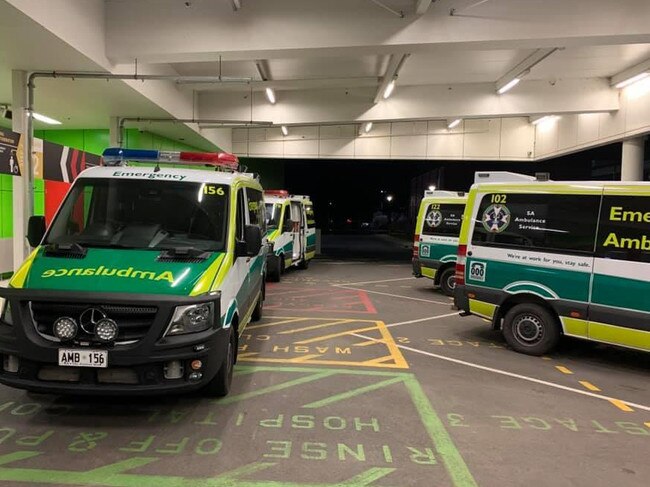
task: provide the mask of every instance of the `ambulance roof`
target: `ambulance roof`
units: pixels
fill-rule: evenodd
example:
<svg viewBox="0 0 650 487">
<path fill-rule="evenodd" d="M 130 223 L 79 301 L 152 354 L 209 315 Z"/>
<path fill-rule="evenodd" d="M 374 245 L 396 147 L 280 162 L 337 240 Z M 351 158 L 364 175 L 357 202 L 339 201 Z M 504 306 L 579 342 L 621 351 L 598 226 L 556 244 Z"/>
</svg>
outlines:
<svg viewBox="0 0 650 487">
<path fill-rule="evenodd" d="M 155 167 L 141 166 L 113 166 L 107 167 L 104 166 L 100 167 L 93 167 L 82 172 L 78 177 L 83 178 L 126 179 L 134 179 L 189 182 L 208 183 L 231 185 L 238 181 L 248 181 L 259 184 L 254 176 L 250 173 L 230 172 L 213 171 L 200 169 L 182 168 L 173 168 L 162 166 L 157 171 Z"/>
</svg>

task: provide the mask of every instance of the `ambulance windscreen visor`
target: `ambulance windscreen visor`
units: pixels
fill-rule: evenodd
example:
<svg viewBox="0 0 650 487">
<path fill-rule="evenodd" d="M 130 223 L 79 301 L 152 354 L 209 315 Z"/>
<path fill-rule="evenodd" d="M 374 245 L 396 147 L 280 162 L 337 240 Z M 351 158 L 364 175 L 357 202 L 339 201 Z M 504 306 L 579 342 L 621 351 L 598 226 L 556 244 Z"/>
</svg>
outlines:
<svg viewBox="0 0 650 487">
<path fill-rule="evenodd" d="M 224 251 L 227 232 L 229 189 L 228 185 L 170 181 L 79 178 L 64 201 L 49 230 L 45 243 L 63 245 L 78 244 L 84 247 L 107 247 L 156 250 L 188 247 L 206 251 Z"/>
</svg>

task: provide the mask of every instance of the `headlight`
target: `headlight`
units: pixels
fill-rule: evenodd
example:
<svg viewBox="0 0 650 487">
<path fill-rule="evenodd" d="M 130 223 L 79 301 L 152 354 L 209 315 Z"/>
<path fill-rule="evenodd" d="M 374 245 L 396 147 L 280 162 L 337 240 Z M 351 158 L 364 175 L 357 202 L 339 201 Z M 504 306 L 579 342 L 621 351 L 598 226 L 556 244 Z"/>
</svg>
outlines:
<svg viewBox="0 0 650 487">
<path fill-rule="evenodd" d="M 167 336 L 184 334 L 205 331 L 214 325 L 214 302 L 175 307 L 175 311 L 169 326 L 165 334 Z"/>
<path fill-rule="evenodd" d="M 4 322 L 4 323 L 9 325 L 13 325 L 13 322 L 11 314 L 10 303 L 4 298 L 0 298 L 0 321 Z"/>
</svg>

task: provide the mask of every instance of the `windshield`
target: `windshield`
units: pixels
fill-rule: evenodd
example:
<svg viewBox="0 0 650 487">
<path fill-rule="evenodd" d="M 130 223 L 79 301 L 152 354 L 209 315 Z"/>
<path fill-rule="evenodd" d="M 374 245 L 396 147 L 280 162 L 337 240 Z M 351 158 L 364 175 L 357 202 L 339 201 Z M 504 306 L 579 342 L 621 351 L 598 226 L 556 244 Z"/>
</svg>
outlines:
<svg viewBox="0 0 650 487">
<path fill-rule="evenodd" d="M 46 244 L 77 244 L 87 247 L 118 247 L 144 249 L 171 249 L 190 247 L 205 251 L 221 251 L 225 248 L 227 223 L 227 206 L 229 191 L 228 185 L 161 181 L 81 178 L 76 181 L 52 224 L 45 241 Z"/>
<path fill-rule="evenodd" d="M 266 221 L 268 229 L 277 229 L 279 225 L 280 220 L 282 211 L 282 205 L 278 203 L 266 203 Z"/>
</svg>

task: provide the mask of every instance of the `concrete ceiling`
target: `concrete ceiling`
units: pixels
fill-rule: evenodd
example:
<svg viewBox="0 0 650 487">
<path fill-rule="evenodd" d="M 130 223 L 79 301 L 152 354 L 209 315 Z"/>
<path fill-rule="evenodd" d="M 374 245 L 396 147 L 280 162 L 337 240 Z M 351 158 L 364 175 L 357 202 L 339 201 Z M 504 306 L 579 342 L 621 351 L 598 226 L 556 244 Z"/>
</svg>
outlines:
<svg viewBox="0 0 650 487">
<path fill-rule="evenodd" d="M 617 110 L 618 91 L 610 87 L 609 78 L 650 58 L 650 3 L 646 0 L 453 0 L 422 1 L 418 0 L 241 0 L 242 8 L 234 11 L 231 0 L 53 0 L 0 0 L 0 45 L 12 48 L 0 58 L 0 99 L 7 96 L 10 69 L 98 69 L 113 72 L 133 70 L 136 58 L 142 71 L 190 76 L 221 76 L 250 79 L 250 83 L 189 83 L 155 88 L 150 81 L 103 84 L 99 82 L 43 82 L 38 101 L 53 116 L 62 118 L 70 126 L 106 126 L 109 115 L 132 116 L 174 116 L 269 121 L 279 124 L 314 124 L 442 120 L 452 117 L 474 118 L 539 115 L 548 112 L 574 114 Z M 533 56 L 541 57 L 511 92 L 498 96 L 495 86 Z M 212 134 L 193 126 L 166 127 L 171 135 L 196 137 L 205 144 Z M 385 101 L 378 95 L 395 73 L 394 69 L 403 55 L 409 55 L 400 67 L 393 96 Z M 263 93 L 268 86 L 276 91 L 278 103 L 270 106 Z M 547 56 L 542 54 L 549 48 L 558 48 Z M 263 66 L 264 81 L 255 62 Z"/>
</svg>

